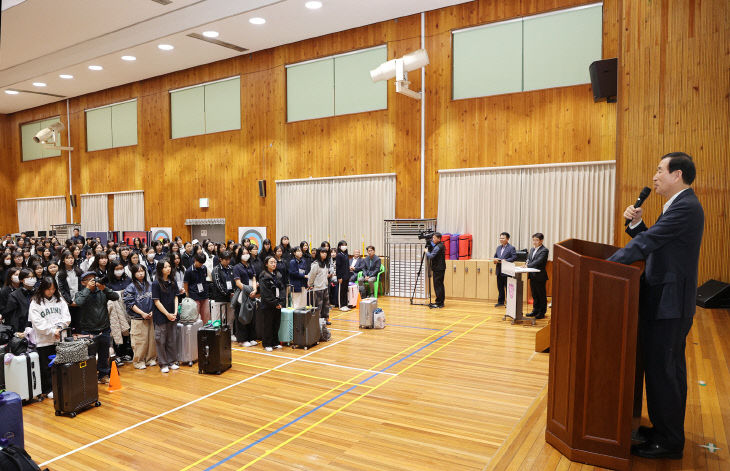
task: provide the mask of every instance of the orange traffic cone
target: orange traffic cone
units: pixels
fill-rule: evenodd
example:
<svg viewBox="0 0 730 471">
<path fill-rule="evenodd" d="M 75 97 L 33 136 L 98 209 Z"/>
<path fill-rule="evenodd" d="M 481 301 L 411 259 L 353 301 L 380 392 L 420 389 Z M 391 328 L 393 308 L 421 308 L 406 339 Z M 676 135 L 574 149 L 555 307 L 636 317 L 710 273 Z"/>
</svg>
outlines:
<svg viewBox="0 0 730 471">
<path fill-rule="evenodd" d="M 122 389 L 122 387 L 116 363 L 112 360 L 112 365 L 110 378 L 108 390 L 110 392 L 117 391 Z"/>
</svg>

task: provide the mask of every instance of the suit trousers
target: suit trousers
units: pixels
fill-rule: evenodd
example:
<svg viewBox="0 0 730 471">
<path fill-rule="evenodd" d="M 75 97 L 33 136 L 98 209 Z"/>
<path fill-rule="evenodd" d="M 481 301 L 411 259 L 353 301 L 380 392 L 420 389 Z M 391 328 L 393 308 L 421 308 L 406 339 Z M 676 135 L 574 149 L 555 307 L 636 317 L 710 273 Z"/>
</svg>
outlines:
<svg viewBox="0 0 730 471">
<path fill-rule="evenodd" d="M 498 304 L 505 304 L 505 297 L 507 280 L 508 276 L 500 273 L 496 275 L 497 280 L 498 294 Z"/>
<path fill-rule="evenodd" d="M 643 359 L 646 387 L 646 399 L 649 417 L 654 427 L 653 440 L 668 449 L 682 449 L 684 445 L 684 427 L 687 391 L 687 379 L 685 351 L 686 339 L 693 322 L 693 317 L 674 319 L 651 320 L 640 317 L 639 324 L 639 348 Z"/>
<path fill-rule="evenodd" d="M 441 270 L 437 271 L 432 271 L 433 285 L 436 297 L 435 304 L 440 305 L 444 305 L 445 295 L 444 281 L 445 275 L 445 270 Z"/>
<path fill-rule="evenodd" d="M 546 314 L 547 306 L 546 285 L 546 281 L 542 281 L 531 279 L 530 282 L 531 293 L 533 298 L 533 312 L 537 315 L 542 315 Z"/>
</svg>

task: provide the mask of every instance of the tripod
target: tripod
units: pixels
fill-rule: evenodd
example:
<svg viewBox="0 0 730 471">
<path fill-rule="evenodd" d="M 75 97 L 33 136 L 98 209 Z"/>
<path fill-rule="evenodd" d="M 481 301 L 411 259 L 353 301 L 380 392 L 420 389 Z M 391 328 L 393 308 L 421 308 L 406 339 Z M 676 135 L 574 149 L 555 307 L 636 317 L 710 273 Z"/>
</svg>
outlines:
<svg viewBox="0 0 730 471">
<path fill-rule="evenodd" d="M 422 303 L 414 303 L 415 294 L 421 274 L 423 270 L 425 258 L 426 258 L 426 252 L 423 251 L 419 268 L 414 285 L 412 294 L 410 298 L 410 305 L 426 305 L 428 304 Z M 430 286 L 427 278 L 430 278 L 430 272 L 428 276 L 425 277 L 425 283 L 424 287 L 428 292 L 429 300 L 428 305 L 433 304 L 432 303 Z M 426 245 L 428 248 L 428 243 Z M 427 269 L 429 272 L 431 271 Z"/>
</svg>

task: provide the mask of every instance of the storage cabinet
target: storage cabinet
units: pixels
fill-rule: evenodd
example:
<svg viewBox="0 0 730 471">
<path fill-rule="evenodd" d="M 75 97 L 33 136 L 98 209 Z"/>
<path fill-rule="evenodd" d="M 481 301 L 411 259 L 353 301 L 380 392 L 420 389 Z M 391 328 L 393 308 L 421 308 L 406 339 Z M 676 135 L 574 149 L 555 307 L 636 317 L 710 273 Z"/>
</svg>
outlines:
<svg viewBox="0 0 730 471">
<path fill-rule="evenodd" d="M 454 260 L 445 260 L 446 266 L 444 280 L 445 296 L 446 298 L 453 297 L 452 283 L 453 275 L 453 268 Z"/>
<path fill-rule="evenodd" d="M 465 286 L 464 287 L 465 277 L 465 265 L 466 261 L 461 261 L 456 260 L 452 261 L 453 265 L 452 272 L 452 297 L 457 298 L 465 298 L 464 292 Z"/>
<path fill-rule="evenodd" d="M 447 260 L 444 284 L 446 297 L 469 299 L 493 300 L 497 301 L 498 293 L 496 273 L 496 266 L 492 261 L 482 260 Z M 528 284 L 525 283 L 523 291 L 523 300 L 527 301 L 529 290 Z"/>
<path fill-rule="evenodd" d="M 463 260 L 464 274 L 464 292 L 463 297 L 477 299 L 477 261 L 473 260 Z"/>
<path fill-rule="evenodd" d="M 490 298 L 490 283 L 492 283 L 492 279 L 490 276 L 490 262 L 486 261 L 477 261 L 476 264 L 477 268 L 477 272 L 476 276 L 477 280 L 476 293 L 476 298 L 479 299 L 485 300 Z M 494 283 L 496 283 L 495 279 Z"/>
</svg>

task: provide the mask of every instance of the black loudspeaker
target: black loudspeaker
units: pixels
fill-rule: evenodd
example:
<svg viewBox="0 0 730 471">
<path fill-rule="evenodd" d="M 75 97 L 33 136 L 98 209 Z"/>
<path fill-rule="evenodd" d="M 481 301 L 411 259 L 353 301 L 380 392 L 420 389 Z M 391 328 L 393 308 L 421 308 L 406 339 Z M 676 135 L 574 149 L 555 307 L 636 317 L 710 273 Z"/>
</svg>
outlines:
<svg viewBox="0 0 730 471">
<path fill-rule="evenodd" d="M 697 289 L 696 303 L 698 306 L 706 308 L 730 308 L 730 284 L 715 280 L 709 280 Z"/>
<path fill-rule="evenodd" d="M 264 180 L 258 180 L 259 196 L 262 197 L 266 197 L 266 181 Z"/>
<path fill-rule="evenodd" d="M 74 194 L 70 195 L 70 204 L 72 208 L 75 208 L 77 206 L 76 199 L 76 195 L 72 195 Z"/>
<path fill-rule="evenodd" d="M 592 88 L 595 102 L 606 100 L 609 103 L 615 103 L 617 100 L 617 68 L 618 62 L 616 58 L 601 60 L 590 63 L 589 70 Z"/>
</svg>

